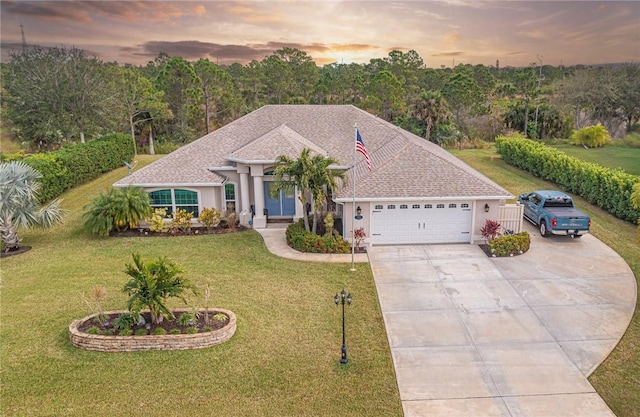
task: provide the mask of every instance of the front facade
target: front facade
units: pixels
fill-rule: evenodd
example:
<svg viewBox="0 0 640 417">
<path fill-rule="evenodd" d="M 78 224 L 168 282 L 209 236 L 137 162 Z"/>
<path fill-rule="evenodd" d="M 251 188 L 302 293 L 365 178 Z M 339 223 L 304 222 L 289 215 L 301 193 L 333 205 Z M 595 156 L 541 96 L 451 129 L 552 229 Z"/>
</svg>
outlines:
<svg viewBox="0 0 640 417">
<path fill-rule="evenodd" d="M 273 194 L 274 178 L 272 174 L 277 157 L 284 154 L 295 160 L 304 148 L 309 148 L 312 154 L 334 157 L 340 164 L 334 168 L 345 170 L 349 181 L 334 193 L 335 211 L 345 237 L 349 237 L 354 227 L 364 229 L 368 244 L 453 243 L 470 243 L 481 240 L 480 230 L 486 218 L 497 219 L 498 209 L 511 194 L 441 148 L 353 106 L 347 105 L 269 105 L 261 108 L 177 150 L 115 183 L 115 187 L 139 186 L 150 192 L 154 206 L 167 208 L 169 213 L 179 207 L 197 214 L 206 206 L 237 213 L 242 224 L 256 228 L 265 228 L 270 221 L 300 219 L 305 213 L 295 189 Z M 363 157 L 354 153 L 355 125 L 361 133 L 372 162 L 372 171 L 368 170 Z"/>
</svg>

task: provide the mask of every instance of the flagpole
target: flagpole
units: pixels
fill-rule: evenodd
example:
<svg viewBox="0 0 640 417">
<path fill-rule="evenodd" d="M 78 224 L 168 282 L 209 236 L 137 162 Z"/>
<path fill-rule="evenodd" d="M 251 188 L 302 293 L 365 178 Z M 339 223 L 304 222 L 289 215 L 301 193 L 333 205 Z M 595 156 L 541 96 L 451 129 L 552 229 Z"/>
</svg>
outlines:
<svg viewBox="0 0 640 417">
<path fill-rule="evenodd" d="M 355 209 L 356 187 L 356 183 L 355 179 L 356 177 L 355 172 L 356 160 L 356 156 L 357 130 L 357 124 L 354 124 L 354 130 L 353 153 L 352 176 L 353 191 L 352 208 L 351 218 L 352 226 L 352 248 L 351 267 L 350 271 L 355 271 L 354 261 L 355 247 Z"/>
</svg>

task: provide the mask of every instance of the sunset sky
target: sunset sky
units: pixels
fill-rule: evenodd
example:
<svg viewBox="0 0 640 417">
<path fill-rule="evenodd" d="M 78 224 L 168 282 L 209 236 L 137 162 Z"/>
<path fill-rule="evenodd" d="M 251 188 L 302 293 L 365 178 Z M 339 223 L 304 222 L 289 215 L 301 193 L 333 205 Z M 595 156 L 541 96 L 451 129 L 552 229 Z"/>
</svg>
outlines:
<svg viewBox="0 0 640 417">
<path fill-rule="evenodd" d="M 320 65 L 336 62 L 352 62 L 365 63 L 374 58 L 384 58 L 392 49 L 417 51 L 428 67 L 450 66 L 461 63 L 493 65 L 499 60 L 501 66 L 523 66 L 534 62 L 555 65 L 591 64 L 640 61 L 640 1 L 477 1 L 473 0 L 409 1 L 362 1 L 340 0 L 306 1 L 9 1 L 1 0 L 1 27 L 2 61 L 6 63 L 9 49 L 21 48 L 21 23 L 28 45 L 80 47 L 103 60 L 123 63 L 144 64 L 162 52 L 192 60 L 205 57 L 220 64 L 243 63 L 261 59 L 282 47 L 294 47 L 305 51 Z"/>
</svg>

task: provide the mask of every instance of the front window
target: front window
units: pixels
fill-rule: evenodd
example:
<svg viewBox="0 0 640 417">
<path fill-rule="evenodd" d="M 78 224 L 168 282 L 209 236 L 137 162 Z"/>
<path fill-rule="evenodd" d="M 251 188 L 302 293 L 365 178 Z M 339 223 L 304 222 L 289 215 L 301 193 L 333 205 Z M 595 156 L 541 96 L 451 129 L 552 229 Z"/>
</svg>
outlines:
<svg viewBox="0 0 640 417">
<path fill-rule="evenodd" d="M 193 218 L 199 216 L 198 196 L 197 192 L 180 189 L 165 189 L 163 190 L 157 190 L 149 193 L 152 201 L 151 206 L 154 208 L 165 208 L 167 216 L 169 216 L 178 208 L 182 209 L 193 214 Z"/>
<path fill-rule="evenodd" d="M 235 184 L 229 183 L 224 185 L 225 199 L 225 207 L 227 211 L 236 212 L 236 199 Z"/>
</svg>

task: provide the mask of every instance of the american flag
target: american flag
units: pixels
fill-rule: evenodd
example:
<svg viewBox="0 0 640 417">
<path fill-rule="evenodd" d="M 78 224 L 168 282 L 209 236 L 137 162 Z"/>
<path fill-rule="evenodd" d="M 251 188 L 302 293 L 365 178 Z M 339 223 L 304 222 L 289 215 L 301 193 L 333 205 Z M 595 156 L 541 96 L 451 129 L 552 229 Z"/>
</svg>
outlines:
<svg viewBox="0 0 640 417">
<path fill-rule="evenodd" d="M 365 158 L 367 165 L 369 171 L 372 171 L 371 165 L 371 161 L 369 155 L 367 151 L 364 143 L 360 134 L 358 130 L 356 128 L 356 140 L 355 147 L 356 151 L 362 154 Z"/>
</svg>

